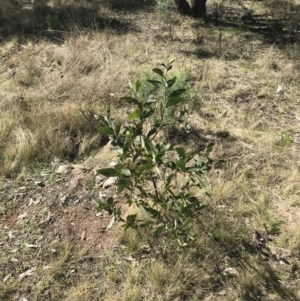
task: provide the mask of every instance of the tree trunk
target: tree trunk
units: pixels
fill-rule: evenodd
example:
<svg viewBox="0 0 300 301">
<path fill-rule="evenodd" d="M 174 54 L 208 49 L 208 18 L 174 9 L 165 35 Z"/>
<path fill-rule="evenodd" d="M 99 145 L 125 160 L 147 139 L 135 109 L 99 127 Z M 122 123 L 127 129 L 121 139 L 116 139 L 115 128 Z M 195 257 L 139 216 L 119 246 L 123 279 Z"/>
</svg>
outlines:
<svg viewBox="0 0 300 301">
<path fill-rule="evenodd" d="M 205 16 L 206 14 L 206 1 L 208 0 L 192 0 L 192 16 L 196 18 L 201 18 Z"/>
<path fill-rule="evenodd" d="M 179 13 L 183 15 L 187 15 L 190 16 L 192 14 L 191 9 L 187 1 L 185 0 L 175 0 L 175 4 Z"/>
</svg>

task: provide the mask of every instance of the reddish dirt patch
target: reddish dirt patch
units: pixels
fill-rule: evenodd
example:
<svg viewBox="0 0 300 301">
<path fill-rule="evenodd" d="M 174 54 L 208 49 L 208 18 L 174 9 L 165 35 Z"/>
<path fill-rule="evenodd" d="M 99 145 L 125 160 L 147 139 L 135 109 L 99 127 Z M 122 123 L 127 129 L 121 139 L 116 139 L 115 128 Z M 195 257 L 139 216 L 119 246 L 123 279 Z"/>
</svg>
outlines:
<svg viewBox="0 0 300 301">
<path fill-rule="evenodd" d="M 112 230 L 106 230 L 106 226 L 109 224 L 110 217 L 101 213 L 100 214 L 86 202 L 83 202 L 83 204 L 72 208 L 70 206 L 63 211 L 57 212 L 53 214 L 53 221 L 48 225 L 48 230 L 53 233 L 54 237 L 58 238 L 61 240 L 66 240 L 71 241 L 73 245 L 87 248 L 89 253 L 94 253 L 108 249 L 114 245 L 115 241 Z"/>
<path fill-rule="evenodd" d="M 50 171 L 38 181 L 33 179 L 23 180 L 22 185 L 7 185 L 7 196 L 9 188 L 12 195 L 9 201 L 10 206 L 1 220 L 1 224 L 9 231 L 18 231 L 25 227 L 26 223 L 30 224 L 30 227 L 34 229 L 38 228 L 48 240 L 69 242 L 76 248 L 80 249 L 85 248 L 89 254 L 101 252 L 110 248 L 116 244 L 113 230 L 106 230 L 111 218 L 106 212 L 98 212 L 96 206 L 91 200 L 99 200 L 99 192 L 100 188 L 97 182 L 96 174 L 94 170 L 90 170 L 78 165 L 68 165 L 68 168 L 62 173 L 58 173 Z M 114 193 L 114 188 L 111 187 L 105 190 L 105 194 L 109 196 Z"/>
</svg>

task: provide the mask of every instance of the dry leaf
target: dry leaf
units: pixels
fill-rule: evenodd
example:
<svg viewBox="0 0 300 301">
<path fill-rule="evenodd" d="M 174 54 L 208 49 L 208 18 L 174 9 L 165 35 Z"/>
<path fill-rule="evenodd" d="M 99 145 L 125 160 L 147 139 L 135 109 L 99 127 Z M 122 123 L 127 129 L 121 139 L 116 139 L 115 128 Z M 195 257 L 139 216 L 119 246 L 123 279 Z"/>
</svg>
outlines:
<svg viewBox="0 0 300 301">
<path fill-rule="evenodd" d="M 10 278 L 11 274 L 11 273 L 7 275 L 3 278 L 3 281 L 4 283 Z"/>
<path fill-rule="evenodd" d="M 23 273 L 18 276 L 19 280 L 21 280 L 26 277 L 29 276 L 31 276 L 34 272 L 35 268 L 31 268 L 33 269 L 29 269 Z"/>
<path fill-rule="evenodd" d="M 19 219 L 24 219 L 28 214 L 29 213 L 25 212 L 24 213 L 19 215 L 18 218 Z"/>
<path fill-rule="evenodd" d="M 14 238 L 15 238 L 15 234 L 14 236 L 13 231 L 10 230 L 8 233 L 9 238 L 10 240 Z"/>
<path fill-rule="evenodd" d="M 281 85 L 279 85 L 276 92 L 277 93 L 281 92 L 283 89 Z"/>
<path fill-rule="evenodd" d="M 82 230 L 81 237 L 81 241 L 84 241 L 86 238 L 86 230 L 84 230 L 83 232 Z"/>
<path fill-rule="evenodd" d="M 117 165 L 117 163 L 113 161 L 111 161 L 108 166 L 110 168 L 111 168 Z"/>
<path fill-rule="evenodd" d="M 13 257 L 9 260 L 12 262 L 18 262 L 19 260 Z"/>
<path fill-rule="evenodd" d="M 223 272 L 229 275 L 230 276 L 238 276 L 239 274 L 239 272 L 234 268 L 229 268 L 231 267 L 227 268 L 226 268 Z"/>
<path fill-rule="evenodd" d="M 103 188 L 107 188 L 111 186 L 117 181 L 117 177 L 109 177 L 103 184 Z"/>
<path fill-rule="evenodd" d="M 29 244 L 25 243 L 27 244 L 25 244 L 27 248 L 39 248 L 40 246 L 39 245 Z"/>
<path fill-rule="evenodd" d="M 222 295 L 222 296 L 226 295 L 226 290 L 222 290 L 216 293 L 218 295 Z"/>
<path fill-rule="evenodd" d="M 135 261 L 133 260 L 135 259 L 130 256 L 126 257 L 123 257 L 123 259 L 130 262 Z"/>
</svg>

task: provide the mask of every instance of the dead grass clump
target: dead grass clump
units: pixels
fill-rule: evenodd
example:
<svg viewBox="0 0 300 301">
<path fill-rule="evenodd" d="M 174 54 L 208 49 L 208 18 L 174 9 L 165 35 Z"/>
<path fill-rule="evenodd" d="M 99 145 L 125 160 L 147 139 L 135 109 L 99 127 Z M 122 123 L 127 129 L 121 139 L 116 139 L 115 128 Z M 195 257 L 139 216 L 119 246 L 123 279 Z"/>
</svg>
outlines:
<svg viewBox="0 0 300 301">
<path fill-rule="evenodd" d="M 12 296 L 18 291 L 18 287 L 15 285 L 9 284 L 5 284 L 1 282 L 0 283 L 0 296 L 2 300 L 7 300 Z"/>
<path fill-rule="evenodd" d="M 223 78 L 224 70 L 224 66 L 223 62 L 219 61 L 213 61 L 215 62 L 211 62 L 204 64 L 202 72 L 202 78 L 201 82 L 203 87 L 208 88 L 213 92 L 216 92 L 224 87 L 224 82 Z"/>
<path fill-rule="evenodd" d="M 99 126 L 95 120 L 88 121 L 83 116 L 79 110 L 78 106 L 68 106 L 61 107 L 35 108 L 35 112 L 19 112 L 10 117 L 6 115 L 6 119 L 0 119 L 3 124 L 0 140 L 5 141 L 2 151 L 1 166 L 8 173 L 17 171 L 20 167 L 25 166 L 34 162 L 49 162 L 53 157 L 74 159 L 76 157 L 99 147 L 102 143 L 102 137 L 99 131 Z"/>
</svg>

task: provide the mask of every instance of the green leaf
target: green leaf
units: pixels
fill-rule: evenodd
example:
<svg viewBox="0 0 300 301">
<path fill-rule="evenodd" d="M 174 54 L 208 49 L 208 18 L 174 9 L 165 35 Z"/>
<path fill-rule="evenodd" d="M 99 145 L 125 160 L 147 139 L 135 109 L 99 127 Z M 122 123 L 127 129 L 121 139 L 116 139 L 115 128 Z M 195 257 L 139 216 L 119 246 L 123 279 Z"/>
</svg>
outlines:
<svg viewBox="0 0 300 301">
<path fill-rule="evenodd" d="M 189 219 L 184 222 L 184 227 L 187 228 L 193 221 L 193 219 Z"/>
<path fill-rule="evenodd" d="M 118 154 L 121 155 L 123 154 L 123 148 L 121 147 L 116 147 L 116 149 L 115 149 Z"/>
<path fill-rule="evenodd" d="M 187 90 L 185 89 L 178 89 L 174 91 L 170 94 L 169 98 L 170 97 L 175 97 L 179 96 L 185 92 Z"/>
<path fill-rule="evenodd" d="M 156 210 L 150 207 L 146 206 L 146 208 L 144 205 L 143 209 L 144 207 L 145 211 L 149 212 L 152 216 L 152 217 L 155 216 L 159 216 L 160 215 L 159 211 Z"/>
<path fill-rule="evenodd" d="M 109 126 L 109 122 L 107 121 L 108 119 L 107 117 L 103 115 L 98 115 L 100 116 L 96 115 L 98 116 L 95 115 L 95 118 L 100 121 L 101 124 L 107 126 Z"/>
<path fill-rule="evenodd" d="M 176 166 L 180 169 L 184 171 L 186 166 L 186 164 L 185 159 L 180 159 L 182 160 L 178 160 L 176 163 Z"/>
<path fill-rule="evenodd" d="M 120 99 L 130 104 L 133 104 L 138 106 L 141 107 L 141 106 L 140 102 L 136 99 L 132 97 L 126 96 L 124 97 L 123 97 Z"/>
<path fill-rule="evenodd" d="M 152 169 L 152 164 L 150 163 L 146 163 L 146 164 L 138 166 L 137 170 L 136 168 L 136 173 L 139 174 L 143 172 L 143 171 L 147 171 Z"/>
<path fill-rule="evenodd" d="M 58 60 L 57 63 L 59 66 L 62 66 L 62 61 L 60 60 Z"/>
<path fill-rule="evenodd" d="M 147 228 L 152 224 L 154 223 L 151 221 L 143 221 L 139 223 L 139 226 L 143 228 L 147 227 Z"/>
<path fill-rule="evenodd" d="M 176 150 L 176 151 L 181 158 L 185 159 L 186 157 L 186 152 L 184 148 L 178 147 L 174 149 Z"/>
<path fill-rule="evenodd" d="M 156 133 L 158 128 L 159 127 L 153 126 L 151 130 L 148 132 L 147 137 L 149 137 Z"/>
<path fill-rule="evenodd" d="M 167 166 L 173 170 L 177 169 L 176 168 L 176 166 L 175 162 L 174 162 L 170 160 L 170 161 L 167 162 Z"/>
<path fill-rule="evenodd" d="M 148 80 L 146 81 L 150 83 L 157 88 L 159 88 L 163 86 L 163 85 L 160 81 L 154 80 Z"/>
<path fill-rule="evenodd" d="M 104 210 L 106 210 L 109 214 L 110 216 L 113 212 L 113 209 L 112 209 L 115 205 L 115 203 L 113 197 L 111 197 L 107 199 L 106 202 L 102 203 L 99 203 L 97 210 L 99 211 Z"/>
<path fill-rule="evenodd" d="M 137 228 L 136 220 L 137 216 L 137 214 L 131 214 L 133 215 L 128 215 L 126 219 L 125 230 L 129 229 L 127 228 L 131 228 L 133 229 Z"/>
<path fill-rule="evenodd" d="M 102 203 L 103 199 L 103 198 L 101 190 L 99 192 L 99 198 Z"/>
<path fill-rule="evenodd" d="M 149 95 L 146 100 L 146 104 L 153 103 L 157 102 L 157 100 L 154 95 Z"/>
<path fill-rule="evenodd" d="M 167 99 L 166 108 L 168 108 L 174 106 L 183 101 L 184 100 L 180 97 L 170 97 Z"/>
<path fill-rule="evenodd" d="M 140 90 L 141 84 L 140 80 L 137 80 L 135 84 L 135 92 L 138 92 Z"/>
<path fill-rule="evenodd" d="M 162 232 L 165 228 L 165 224 L 161 224 L 163 223 L 159 224 L 156 228 L 154 232 L 154 236 L 158 236 L 161 232 L 162 234 Z"/>
<path fill-rule="evenodd" d="M 199 199 L 197 197 L 193 196 L 189 197 L 188 199 L 191 203 L 195 203 L 199 202 Z"/>
<path fill-rule="evenodd" d="M 195 155 L 194 158 L 196 166 L 198 167 L 202 166 L 203 163 L 202 160 L 201 160 L 199 155 Z"/>
<path fill-rule="evenodd" d="M 155 110 L 153 109 L 151 109 L 147 111 L 144 111 L 144 118 L 147 118 L 154 114 Z"/>
<path fill-rule="evenodd" d="M 109 197 L 106 201 L 107 204 L 112 205 L 114 204 L 114 198 L 113 197 Z"/>
<path fill-rule="evenodd" d="M 113 228 L 112 227 L 115 221 L 115 216 L 113 216 L 106 228 L 107 229 Z"/>
<path fill-rule="evenodd" d="M 169 185 L 176 174 L 177 173 L 172 173 L 172 174 L 168 176 L 167 181 L 167 185 L 165 186 L 168 186 Z"/>
<path fill-rule="evenodd" d="M 148 197 L 148 193 L 146 192 L 142 186 L 138 185 L 136 185 L 136 187 L 144 197 Z"/>
<path fill-rule="evenodd" d="M 171 62 L 166 65 L 163 63 L 159 64 L 162 66 L 166 69 L 167 69 L 167 71 L 171 70 L 172 68 L 172 63 L 176 60 L 172 60 Z"/>
<path fill-rule="evenodd" d="M 156 156 L 156 161 L 158 161 L 163 158 L 166 154 L 166 150 L 162 150 L 164 151 L 160 151 Z"/>
<path fill-rule="evenodd" d="M 214 144 L 215 143 L 209 143 L 206 149 L 206 154 L 208 154 L 213 150 Z"/>
<path fill-rule="evenodd" d="M 127 189 L 131 190 L 132 184 L 130 180 L 126 178 L 121 178 L 117 181 L 116 185 L 123 190 L 123 188 L 127 188 Z"/>
<path fill-rule="evenodd" d="M 102 133 L 109 135 L 114 135 L 114 132 L 112 128 L 108 127 L 101 127 L 100 130 Z"/>
<path fill-rule="evenodd" d="M 174 204 L 174 203 L 172 198 L 171 197 L 167 203 L 167 207 L 169 210 L 172 209 L 172 208 Z"/>
<path fill-rule="evenodd" d="M 92 202 L 98 207 L 99 206 L 99 202 L 97 201 L 93 198 L 92 197 Z"/>
<path fill-rule="evenodd" d="M 114 177 L 119 175 L 117 171 L 115 169 L 111 168 L 107 168 L 103 169 L 100 169 L 96 171 L 98 172 L 96 173 L 101 174 L 107 177 Z"/>
<path fill-rule="evenodd" d="M 167 81 L 167 85 L 169 89 L 170 88 L 174 85 L 176 81 L 176 77 L 173 77 L 173 78 Z"/>
<path fill-rule="evenodd" d="M 105 204 L 107 203 L 99 203 L 97 210 L 100 211 L 104 210 L 108 211 L 111 216 L 112 210 L 109 208 L 112 206 Z"/>
<path fill-rule="evenodd" d="M 119 135 L 121 127 L 121 125 L 122 125 L 120 121 L 119 121 L 116 123 L 115 130 L 116 135 Z"/>
<path fill-rule="evenodd" d="M 121 171 L 124 176 L 129 176 L 127 177 L 131 176 L 131 173 L 129 169 L 122 169 Z"/>
<path fill-rule="evenodd" d="M 139 111 L 141 110 L 138 109 L 134 110 L 134 111 L 130 113 L 129 118 L 129 120 L 133 120 L 139 117 L 140 117 L 141 112 Z"/>
<path fill-rule="evenodd" d="M 175 60 L 173 60 L 168 64 L 167 71 L 171 70 L 173 66 L 171 65 L 173 64 Z"/>
<path fill-rule="evenodd" d="M 156 68 L 152 69 L 153 72 L 159 75 L 164 78 L 164 75 L 162 70 L 158 68 Z"/>
<path fill-rule="evenodd" d="M 179 123 L 183 123 L 185 119 L 184 117 L 186 113 L 185 109 L 184 111 L 183 109 L 180 113 L 180 115 L 178 119 Z"/>
</svg>

